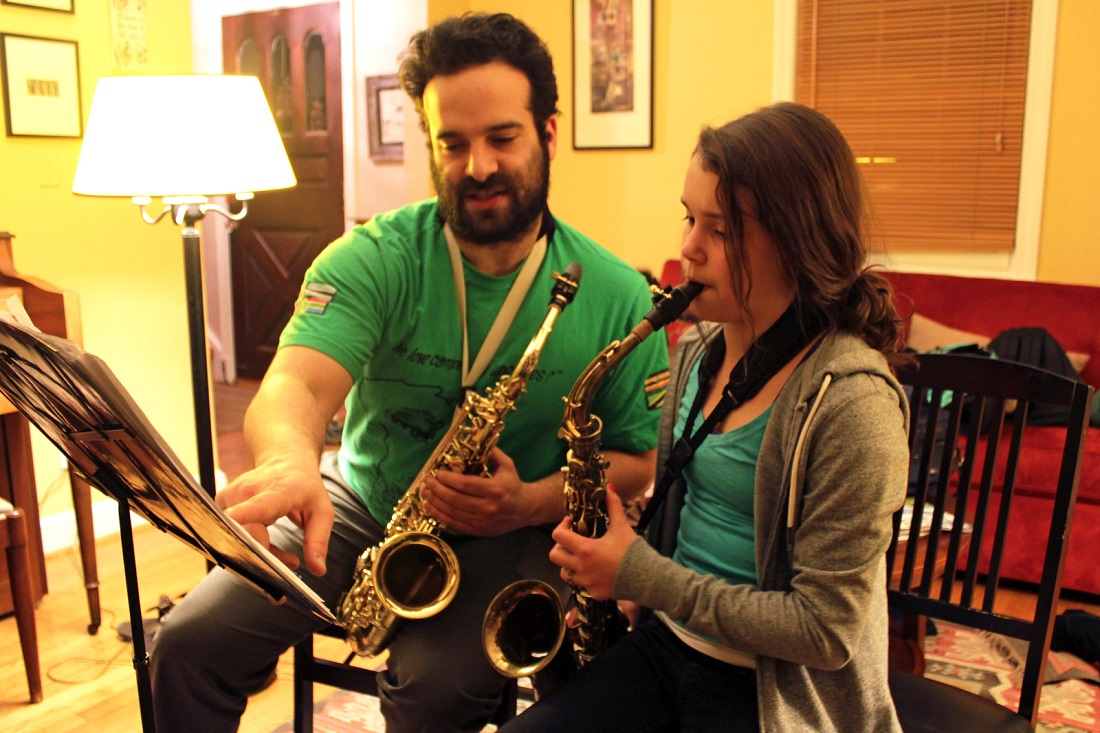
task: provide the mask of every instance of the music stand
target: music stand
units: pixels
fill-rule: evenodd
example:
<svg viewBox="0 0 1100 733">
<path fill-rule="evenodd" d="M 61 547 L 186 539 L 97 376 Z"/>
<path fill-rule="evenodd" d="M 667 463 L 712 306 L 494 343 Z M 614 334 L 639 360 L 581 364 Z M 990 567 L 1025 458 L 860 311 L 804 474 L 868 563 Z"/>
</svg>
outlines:
<svg viewBox="0 0 1100 733">
<path fill-rule="evenodd" d="M 191 546 L 211 562 L 232 571 L 277 600 L 285 598 L 295 601 L 329 624 L 337 621 L 325 604 L 299 577 L 220 510 L 149 422 L 132 398 L 103 361 L 79 348 L 71 341 L 39 332 L 30 326 L 0 318 L 0 391 L 67 456 L 71 470 L 75 470 L 91 484 L 118 501 L 122 548 L 143 731 L 155 731 L 151 689 L 129 512 L 134 511 L 155 526 Z"/>
</svg>

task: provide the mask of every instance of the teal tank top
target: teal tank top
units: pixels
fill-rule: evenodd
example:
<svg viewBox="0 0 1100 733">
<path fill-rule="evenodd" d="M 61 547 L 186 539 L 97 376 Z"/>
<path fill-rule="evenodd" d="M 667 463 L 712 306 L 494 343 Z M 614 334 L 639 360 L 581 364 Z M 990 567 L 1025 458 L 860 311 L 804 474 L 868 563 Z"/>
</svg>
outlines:
<svg viewBox="0 0 1100 733">
<path fill-rule="evenodd" d="M 757 584 L 754 542 L 754 497 L 755 471 L 761 444 L 771 411 L 770 407 L 747 424 L 728 432 L 708 435 L 681 474 L 687 488 L 685 504 L 681 511 L 681 522 L 673 559 L 688 568 L 738 584 Z M 676 430 L 676 439 L 683 434 L 688 413 L 699 389 L 698 370 L 693 368 L 681 404 Z"/>
</svg>

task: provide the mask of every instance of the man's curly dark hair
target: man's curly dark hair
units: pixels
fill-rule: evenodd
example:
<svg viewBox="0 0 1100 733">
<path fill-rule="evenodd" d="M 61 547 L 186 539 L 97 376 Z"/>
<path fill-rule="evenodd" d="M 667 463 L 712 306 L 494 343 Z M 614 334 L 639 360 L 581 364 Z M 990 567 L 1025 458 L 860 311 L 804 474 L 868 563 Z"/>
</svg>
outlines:
<svg viewBox="0 0 1100 733">
<path fill-rule="evenodd" d="M 421 127 L 428 132 L 423 106 L 424 90 L 431 79 L 437 76 L 455 74 L 470 68 L 496 62 L 502 62 L 522 72 L 530 81 L 531 93 L 528 104 L 541 139 L 546 137 L 546 123 L 557 111 L 558 92 L 551 55 L 543 41 L 525 24 L 510 14 L 467 13 L 461 16 L 447 19 L 413 35 L 401 61 L 399 75 L 401 85 L 415 104 L 420 117 Z"/>
</svg>

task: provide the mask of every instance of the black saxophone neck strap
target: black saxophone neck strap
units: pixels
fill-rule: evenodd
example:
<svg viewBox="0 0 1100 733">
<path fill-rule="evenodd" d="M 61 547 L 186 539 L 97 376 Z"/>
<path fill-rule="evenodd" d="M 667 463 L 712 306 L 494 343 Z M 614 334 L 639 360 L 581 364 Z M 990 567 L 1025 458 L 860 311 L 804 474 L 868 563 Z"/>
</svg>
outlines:
<svg viewBox="0 0 1100 733">
<path fill-rule="evenodd" d="M 675 480 L 679 476 L 703 441 L 734 408 L 755 396 L 770 379 L 823 331 L 825 325 L 822 315 L 808 308 L 800 308 L 793 302 L 774 324 L 756 339 L 732 370 L 719 402 L 696 431 L 692 430 L 708 391 L 707 387 L 722 361 L 725 346 L 721 333 L 700 362 L 699 388 L 687 418 L 683 434 L 671 450 L 663 472 L 654 487 L 653 493 L 638 521 L 635 531 L 643 533 Z"/>
</svg>

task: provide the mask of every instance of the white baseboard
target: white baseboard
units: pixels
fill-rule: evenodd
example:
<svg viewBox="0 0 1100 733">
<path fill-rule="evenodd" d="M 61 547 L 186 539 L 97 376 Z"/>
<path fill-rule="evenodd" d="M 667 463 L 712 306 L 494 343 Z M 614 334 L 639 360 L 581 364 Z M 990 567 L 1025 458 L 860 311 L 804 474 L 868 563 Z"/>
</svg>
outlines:
<svg viewBox="0 0 1100 733">
<path fill-rule="evenodd" d="M 76 518 L 74 510 L 68 510 L 40 518 L 44 554 L 48 555 L 52 553 L 78 546 Z M 115 501 L 99 501 L 92 504 L 94 534 L 97 539 L 120 533 L 118 505 Z M 145 519 L 131 512 L 130 519 L 133 527 L 149 523 Z"/>
<path fill-rule="evenodd" d="M 78 539 L 75 512 L 71 509 L 39 518 L 45 555 L 78 546 Z M 92 502 L 94 534 L 95 539 L 120 534 L 118 504 L 112 500 Z M 130 520 L 133 527 L 149 524 L 147 520 L 130 511 Z M 220 469 L 214 473 L 218 490 L 225 485 L 226 477 Z"/>
</svg>

